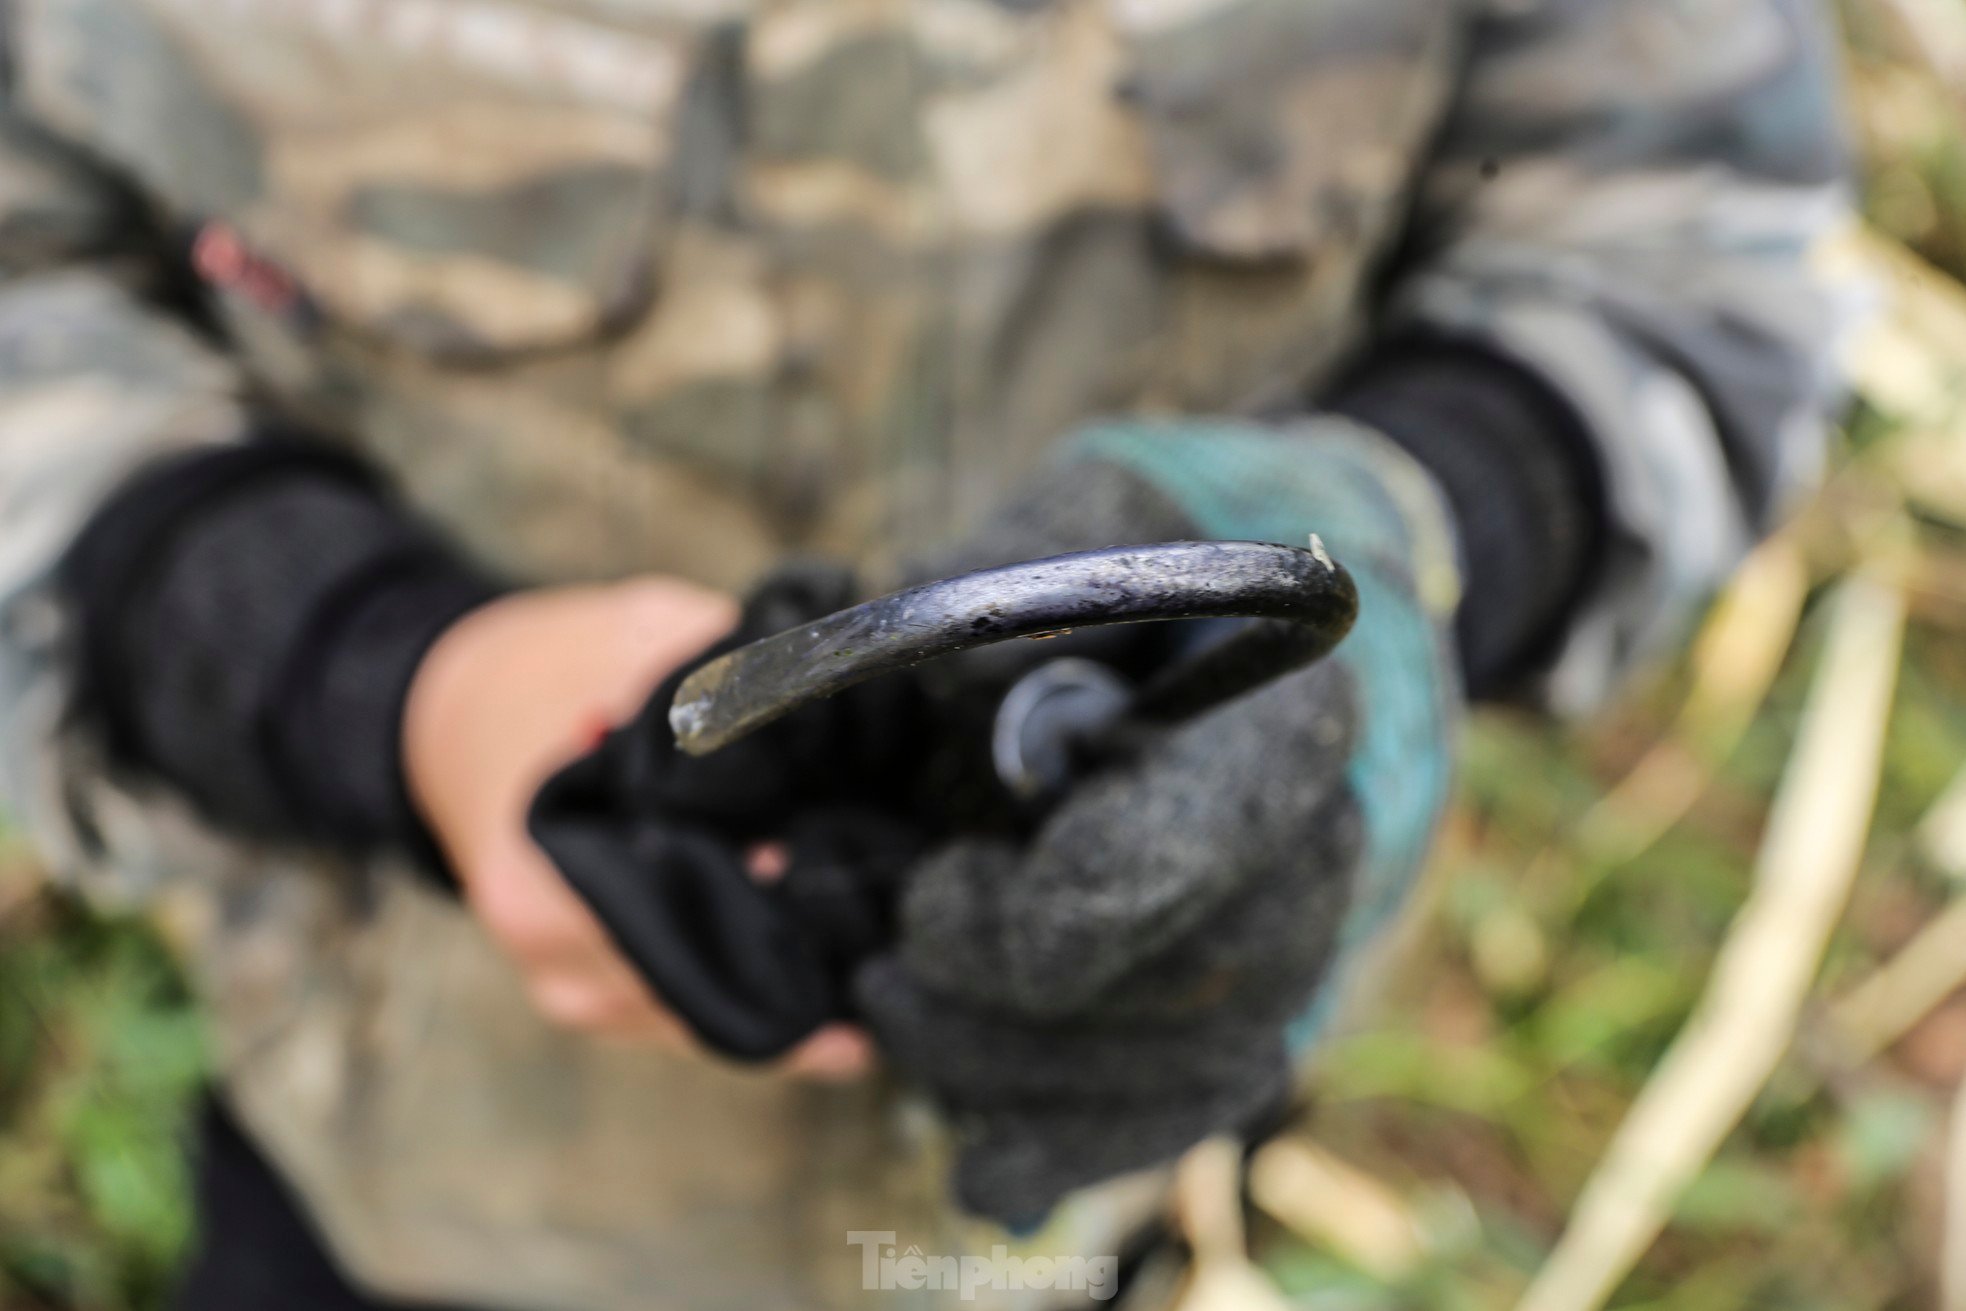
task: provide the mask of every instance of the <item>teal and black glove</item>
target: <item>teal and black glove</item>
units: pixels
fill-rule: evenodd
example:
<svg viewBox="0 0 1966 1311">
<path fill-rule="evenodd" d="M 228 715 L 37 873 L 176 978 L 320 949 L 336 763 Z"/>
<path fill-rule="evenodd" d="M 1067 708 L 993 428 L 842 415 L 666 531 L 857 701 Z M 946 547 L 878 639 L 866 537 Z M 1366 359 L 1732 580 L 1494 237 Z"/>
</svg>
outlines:
<svg viewBox="0 0 1966 1311">
<path fill-rule="evenodd" d="M 1040 1217 L 1065 1191 L 1169 1158 L 1207 1134 L 1244 1128 L 1287 1093 L 1294 1049 L 1314 1035 L 1347 955 L 1388 918 L 1418 869 L 1448 791 L 1449 750 L 1461 695 L 1448 630 L 1458 591 L 1451 519 L 1428 474 L 1392 442 L 1349 420 L 1328 417 L 1275 428 L 1229 422 L 1118 425 L 1086 431 L 982 539 L 1047 537 L 1048 549 L 1105 543 L 1071 541 L 1074 528 L 1130 505 L 1137 530 L 1103 521 L 1098 535 L 1133 542 L 1181 536 L 1302 543 L 1315 531 L 1358 581 L 1359 624 L 1330 659 L 1168 732 L 1077 786 L 1026 840 L 965 838 L 938 849 L 909 876 L 898 947 L 860 972 L 858 1000 L 892 1062 L 939 1097 L 962 1135 L 955 1189 L 966 1207 L 1011 1222 Z"/>
</svg>

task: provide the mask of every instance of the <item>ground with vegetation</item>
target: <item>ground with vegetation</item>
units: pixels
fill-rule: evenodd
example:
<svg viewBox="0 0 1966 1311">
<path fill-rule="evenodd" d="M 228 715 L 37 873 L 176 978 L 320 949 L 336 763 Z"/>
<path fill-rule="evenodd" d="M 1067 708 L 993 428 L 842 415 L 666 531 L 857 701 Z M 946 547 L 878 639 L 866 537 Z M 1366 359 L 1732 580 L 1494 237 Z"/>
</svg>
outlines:
<svg viewBox="0 0 1966 1311">
<path fill-rule="evenodd" d="M 1827 493 L 1758 557 L 1691 653 L 1589 729 L 1563 729 L 1520 714 L 1485 714 L 1470 728 L 1462 793 L 1422 915 L 1388 967 L 1385 1002 L 1314 1074 L 1300 1120 L 1246 1172 L 1248 1206 L 1236 1206 L 1238 1172 L 1188 1171 L 1182 1213 L 1206 1271 L 1184 1293 L 1190 1311 L 1256 1311 L 1266 1303 L 1331 1311 L 1488 1311 L 1517 1305 L 1557 1248 L 1621 1226 L 1638 1235 L 1597 1292 L 1546 1274 L 1533 1306 L 1698 1311 L 1926 1308 L 1966 1293 L 1966 1156 L 1948 1138 L 1966 1058 L 1966 801 L 1966 291 L 1966 10 L 1954 0 L 1850 0 L 1846 13 L 1868 232 L 1830 257 L 1889 291 L 1883 325 L 1858 354 L 1861 399 Z M 204 1062 L 199 1024 L 170 961 L 140 925 L 102 918 L 41 889 L 26 853 L 0 844 L 0 1311 L 139 1311 L 157 1306 L 188 1233 L 181 1137 Z M 1624 1174 L 1606 1185 L 1603 1161 L 1618 1142 L 1642 1170 L 1683 1155 L 1688 1182 L 1606 1220 L 1578 1199 L 1643 1189 Z M 1827 946 L 1802 961 L 1793 1000 L 1754 938 L 1762 917 L 1819 918 Z M 1772 1073 L 1730 1094 L 1752 1057 L 1715 1063 L 1699 1040 L 1728 1013 L 1762 1016 Z M 1848 812 L 1862 820 L 1845 870 L 1807 826 Z M 1874 771 L 1858 743 L 1882 742 Z"/>
</svg>

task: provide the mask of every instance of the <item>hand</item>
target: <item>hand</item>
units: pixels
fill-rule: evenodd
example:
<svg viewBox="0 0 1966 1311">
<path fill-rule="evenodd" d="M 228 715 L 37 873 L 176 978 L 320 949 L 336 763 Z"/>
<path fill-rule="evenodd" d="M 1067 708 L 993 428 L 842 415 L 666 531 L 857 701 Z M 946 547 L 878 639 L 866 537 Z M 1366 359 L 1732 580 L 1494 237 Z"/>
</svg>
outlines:
<svg viewBox="0 0 1966 1311">
<path fill-rule="evenodd" d="M 1140 757 L 1084 783 L 1026 845 L 968 840 L 943 849 L 914 871 L 904 902 L 900 953 L 862 971 L 860 1000 L 888 1058 L 940 1095 L 962 1134 L 956 1193 L 967 1208 L 1018 1225 L 1041 1217 L 1063 1192 L 1172 1157 L 1211 1133 L 1243 1129 L 1284 1099 L 1290 1079 L 1284 1032 L 1329 967 L 1362 852 L 1362 814 L 1344 775 L 1357 735 L 1356 685 L 1343 669 L 1327 664 L 1293 676 L 1178 730 Z"/>
<path fill-rule="evenodd" d="M 563 1026 L 612 1037 L 687 1044 L 684 1029 L 655 998 L 578 896 L 527 833 L 526 812 L 541 783 L 558 767 L 591 747 L 608 728 L 632 717 L 658 682 L 728 632 L 738 609 L 730 598 L 671 578 L 648 578 L 623 583 L 521 592 L 468 614 L 438 641 L 418 668 L 404 712 L 404 761 L 410 792 L 486 930 L 520 968 L 537 1010 Z M 817 1035 L 794 1059 L 796 1069 L 849 1076 L 868 1062 L 864 1038 L 838 1030 Z"/>
<path fill-rule="evenodd" d="M 707 1047 L 749 1062 L 774 1060 L 848 1014 L 848 986 L 853 968 L 890 937 L 894 886 L 920 848 L 911 821 L 871 804 L 897 797 L 913 721 L 907 687 L 864 687 L 796 713 L 728 749 L 699 760 L 679 751 L 666 719 L 683 668 L 648 697 L 641 712 L 550 778 L 530 802 L 528 832 L 638 973 Z M 830 567 L 794 564 L 768 579 L 747 601 L 741 624 L 704 657 L 822 615 L 846 603 L 851 576 Z M 771 878 L 742 860 L 746 848 L 771 852 Z"/>
<path fill-rule="evenodd" d="M 1099 477 L 1145 483 L 1188 515 L 1186 536 L 1299 540 L 1316 528 L 1361 585 L 1361 623 L 1333 657 L 1162 735 L 1083 783 L 1025 840 L 960 840 L 914 869 L 904 898 L 899 949 L 862 970 L 858 998 L 886 1055 L 940 1098 L 960 1130 L 956 1194 L 969 1209 L 1014 1223 L 1038 1219 L 1066 1191 L 1170 1158 L 1210 1133 L 1246 1129 L 1288 1092 L 1293 1051 L 1311 1030 L 1346 950 L 1379 926 L 1419 863 L 1445 795 L 1447 745 L 1456 700 L 1436 550 L 1451 528 L 1419 469 L 1383 440 L 1343 424 L 1276 431 L 1229 425 L 1105 431 L 1085 442 Z"/>
</svg>

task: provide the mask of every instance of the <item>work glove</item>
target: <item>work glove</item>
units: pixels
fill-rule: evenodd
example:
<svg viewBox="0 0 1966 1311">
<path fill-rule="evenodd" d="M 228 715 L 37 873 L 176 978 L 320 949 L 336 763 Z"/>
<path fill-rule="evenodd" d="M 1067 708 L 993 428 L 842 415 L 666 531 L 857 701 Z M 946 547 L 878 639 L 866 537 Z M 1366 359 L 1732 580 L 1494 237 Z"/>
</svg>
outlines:
<svg viewBox="0 0 1966 1311">
<path fill-rule="evenodd" d="M 969 1210 L 1016 1225 L 1036 1221 L 1067 1191 L 1170 1158 L 1205 1136 L 1245 1128 L 1287 1095 L 1294 1055 L 1318 1033 L 1351 957 L 1388 920 L 1421 863 L 1448 790 L 1450 740 L 1460 701 L 1447 632 L 1458 587 L 1448 515 L 1425 472 L 1385 438 L 1342 419 L 1315 419 L 1274 428 L 1235 423 L 1124 424 L 1088 430 L 1066 444 L 1061 461 L 981 534 L 980 556 L 998 554 L 1005 525 L 1072 522 L 1087 501 L 1140 507 L 1134 543 L 1180 536 L 1306 544 L 1312 532 L 1355 576 L 1361 618 L 1331 658 L 1134 745 L 1081 782 L 1026 832 L 969 836 L 940 846 L 907 875 L 896 946 L 859 971 L 855 994 L 886 1056 L 948 1110 L 958 1137 L 954 1193 Z"/>
</svg>

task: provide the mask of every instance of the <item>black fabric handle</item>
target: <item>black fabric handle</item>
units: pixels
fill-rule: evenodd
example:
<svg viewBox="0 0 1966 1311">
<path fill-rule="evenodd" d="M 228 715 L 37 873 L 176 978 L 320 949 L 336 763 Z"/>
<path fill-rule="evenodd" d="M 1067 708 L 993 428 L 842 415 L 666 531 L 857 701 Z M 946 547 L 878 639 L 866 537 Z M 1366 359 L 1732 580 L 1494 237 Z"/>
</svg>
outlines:
<svg viewBox="0 0 1966 1311">
<path fill-rule="evenodd" d="M 624 824 L 595 786 L 607 763 L 600 752 L 556 776 L 541 793 L 531 818 L 533 835 L 660 999 L 712 1049 L 742 1060 L 763 1060 L 779 1055 L 844 1010 L 842 994 L 775 891 L 751 880 L 736 850 L 705 832 L 680 829 L 653 819 Z"/>
<path fill-rule="evenodd" d="M 740 1061 L 763 1061 L 779 1056 L 831 1020 L 851 1018 L 850 978 L 858 963 L 891 940 L 894 887 L 921 847 L 911 823 L 868 804 L 907 792 L 883 767 L 917 754 L 906 727 L 915 721 L 904 685 L 869 688 L 856 698 L 814 707 L 714 760 L 692 760 L 676 750 L 665 716 L 688 667 L 653 692 L 640 715 L 547 781 L 528 814 L 531 834 L 664 1004 L 711 1049 Z M 750 599 L 740 628 L 696 663 L 837 608 L 852 589 L 844 572 L 803 565 L 779 573 Z M 746 867 L 750 845 L 766 838 L 788 845 L 788 868 L 777 880 L 759 881 Z"/>
</svg>

